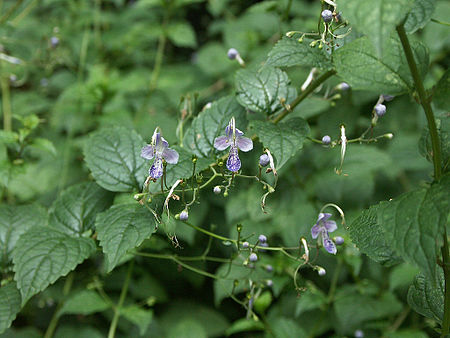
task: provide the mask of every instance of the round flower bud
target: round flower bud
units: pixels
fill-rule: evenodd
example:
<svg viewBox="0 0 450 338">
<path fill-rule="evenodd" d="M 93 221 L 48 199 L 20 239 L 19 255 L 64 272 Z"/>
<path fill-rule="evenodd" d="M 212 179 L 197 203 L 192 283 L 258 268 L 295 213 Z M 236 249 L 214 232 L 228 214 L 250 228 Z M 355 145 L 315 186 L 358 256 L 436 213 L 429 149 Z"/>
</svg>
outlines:
<svg viewBox="0 0 450 338">
<path fill-rule="evenodd" d="M 219 186 L 215 186 L 213 189 L 214 194 L 216 194 L 216 195 L 221 193 L 221 188 Z"/>
<path fill-rule="evenodd" d="M 375 107 L 375 112 L 378 117 L 383 117 L 381 116 L 385 115 L 386 111 L 386 106 L 382 104 L 377 104 Z"/>
<path fill-rule="evenodd" d="M 266 271 L 268 272 L 272 272 L 273 271 L 273 267 L 271 265 L 267 265 L 266 267 Z"/>
<path fill-rule="evenodd" d="M 327 145 L 331 143 L 331 137 L 327 135 L 325 135 L 324 137 L 323 135 L 322 142 L 323 144 Z"/>
<path fill-rule="evenodd" d="M 251 253 L 249 257 L 249 261 L 252 262 L 256 262 L 258 259 L 257 255 L 255 253 Z"/>
<path fill-rule="evenodd" d="M 384 94 L 382 95 L 384 100 L 388 102 L 392 101 L 394 98 L 394 96 L 386 94 Z"/>
<path fill-rule="evenodd" d="M 50 40 L 51 45 L 52 47 L 56 47 L 59 43 L 60 41 L 58 37 L 54 36 L 52 36 Z"/>
<path fill-rule="evenodd" d="M 249 246 L 249 242 L 246 241 L 242 243 L 242 247 L 244 248 L 248 248 Z"/>
<path fill-rule="evenodd" d="M 267 280 L 266 283 L 268 287 L 274 286 L 273 285 L 273 281 L 271 280 Z"/>
<path fill-rule="evenodd" d="M 340 236 L 336 236 L 334 239 L 336 244 L 339 245 L 345 244 L 344 243 L 344 238 Z"/>
<path fill-rule="evenodd" d="M 188 220 L 188 212 L 187 210 L 183 210 L 180 214 L 179 219 L 180 217 L 180 220 L 184 221 Z"/>
<path fill-rule="evenodd" d="M 267 237 L 265 235 L 261 234 L 262 235 L 259 235 L 258 239 L 260 243 L 266 243 L 267 241 Z"/>
<path fill-rule="evenodd" d="M 358 331 L 357 329 L 354 333 L 354 337 L 357 338 L 362 338 L 364 337 L 364 333 L 363 331 L 358 329 Z"/>
<path fill-rule="evenodd" d="M 345 82 L 343 82 L 339 84 L 338 87 L 339 90 L 344 91 L 348 90 L 350 87 L 350 85 Z"/>
<path fill-rule="evenodd" d="M 236 58 L 239 54 L 239 52 L 234 48 L 230 48 L 227 53 L 228 58 L 231 60 L 237 59 Z"/>
<path fill-rule="evenodd" d="M 333 13 L 329 10 L 325 10 L 323 11 L 322 11 L 321 15 L 323 20 L 327 23 L 331 22 L 333 17 Z"/>
<path fill-rule="evenodd" d="M 319 276 L 325 276 L 326 274 L 326 270 L 324 268 L 320 267 L 319 266 L 318 272 Z"/>
<path fill-rule="evenodd" d="M 17 76 L 15 74 L 11 74 L 9 78 L 10 80 L 10 82 L 14 82 L 17 81 Z"/>
<path fill-rule="evenodd" d="M 259 160 L 259 164 L 263 167 L 264 167 L 268 165 L 270 161 L 269 156 L 266 154 L 264 154 L 260 156 Z"/>
</svg>

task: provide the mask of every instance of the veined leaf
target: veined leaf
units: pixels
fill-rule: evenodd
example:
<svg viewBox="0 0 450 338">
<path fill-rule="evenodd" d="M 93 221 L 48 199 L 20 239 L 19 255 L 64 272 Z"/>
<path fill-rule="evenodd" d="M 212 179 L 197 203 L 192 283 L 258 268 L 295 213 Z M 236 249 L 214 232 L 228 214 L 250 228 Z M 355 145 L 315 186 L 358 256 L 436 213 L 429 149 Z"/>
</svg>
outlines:
<svg viewBox="0 0 450 338">
<path fill-rule="evenodd" d="M 121 309 L 121 314 L 127 319 L 131 322 L 139 327 L 139 331 L 141 336 L 145 334 L 148 328 L 152 321 L 153 317 L 153 310 L 146 310 L 141 308 L 136 305 L 131 305 Z"/>
<path fill-rule="evenodd" d="M 59 316 L 66 314 L 75 314 L 90 315 L 90 314 L 103 311 L 109 308 L 110 306 L 96 291 L 90 290 L 83 290 L 72 295 L 66 300 L 58 313 Z"/>
<path fill-rule="evenodd" d="M 424 27 L 430 20 L 433 13 L 435 9 L 436 4 L 436 0 L 414 0 L 412 8 L 407 17 L 406 21 L 404 25 L 407 32 L 411 34 L 418 30 Z"/>
<path fill-rule="evenodd" d="M 4 286 L 0 287 L 0 334 L 4 332 L 8 328 L 9 328 L 12 322 L 16 317 L 21 308 L 21 296 L 19 291 L 16 286 L 15 281 Z"/>
<path fill-rule="evenodd" d="M 259 137 L 264 146 L 268 148 L 276 159 L 276 168 L 279 169 L 293 156 L 303 147 L 303 142 L 309 134 L 310 130 L 306 121 L 301 118 L 293 118 L 287 121 L 276 125 L 270 122 L 256 121 L 252 121 L 250 127 L 253 132 Z"/>
</svg>

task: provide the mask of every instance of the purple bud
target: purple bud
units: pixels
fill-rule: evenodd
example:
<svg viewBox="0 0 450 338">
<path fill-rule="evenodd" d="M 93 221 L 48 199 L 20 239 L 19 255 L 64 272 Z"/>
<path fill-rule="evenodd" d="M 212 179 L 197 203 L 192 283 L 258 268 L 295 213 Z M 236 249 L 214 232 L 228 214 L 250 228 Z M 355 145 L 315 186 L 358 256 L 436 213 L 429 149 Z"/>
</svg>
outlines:
<svg viewBox="0 0 450 338">
<path fill-rule="evenodd" d="M 350 85 L 345 82 L 343 82 L 338 85 L 338 89 L 343 90 L 341 91 L 345 91 L 349 89 L 350 87 Z"/>
<path fill-rule="evenodd" d="M 333 17 L 333 13 L 329 10 L 325 10 L 323 11 L 322 11 L 321 15 L 323 20 L 327 23 L 331 22 Z"/>
<path fill-rule="evenodd" d="M 213 189 L 214 194 L 216 194 L 216 195 L 221 193 L 221 188 L 219 186 L 215 186 Z"/>
<path fill-rule="evenodd" d="M 267 265 L 266 267 L 266 271 L 268 272 L 272 272 L 273 271 L 273 267 L 271 265 Z"/>
<path fill-rule="evenodd" d="M 319 266 L 318 272 L 319 276 L 325 276 L 326 274 L 326 270 L 324 268 L 320 267 Z"/>
<path fill-rule="evenodd" d="M 356 330 L 354 333 L 354 337 L 357 338 L 363 338 L 364 336 L 364 332 L 361 330 Z"/>
<path fill-rule="evenodd" d="M 40 85 L 43 87 L 47 87 L 49 83 L 48 79 L 46 78 L 42 78 L 40 81 Z"/>
<path fill-rule="evenodd" d="M 389 102 L 393 100 L 395 96 L 390 95 L 386 94 L 384 94 L 382 95 L 385 101 Z"/>
<path fill-rule="evenodd" d="M 249 246 L 249 242 L 246 241 L 242 243 L 242 247 L 244 248 L 248 248 Z"/>
<path fill-rule="evenodd" d="M 269 246 L 267 242 L 263 242 L 265 243 L 260 243 L 259 246 L 262 247 L 268 247 Z M 264 249 L 258 249 L 262 252 L 266 252 L 266 250 Z"/>
<path fill-rule="evenodd" d="M 256 262 L 258 259 L 257 255 L 255 253 L 251 253 L 249 257 L 249 261 L 252 262 Z"/>
<path fill-rule="evenodd" d="M 382 104 L 377 104 L 375 107 L 375 112 L 378 117 L 383 117 L 381 116 L 385 115 L 386 111 L 386 106 Z"/>
<path fill-rule="evenodd" d="M 327 145 L 331 143 L 331 137 L 329 135 L 325 135 L 324 137 L 323 135 L 322 142 L 323 144 Z"/>
<path fill-rule="evenodd" d="M 340 236 L 336 236 L 334 239 L 336 244 L 339 245 L 345 244 L 344 243 L 344 238 Z"/>
<path fill-rule="evenodd" d="M 273 285 L 273 281 L 271 280 L 267 280 L 266 283 L 268 287 L 274 286 Z"/>
<path fill-rule="evenodd" d="M 180 214 L 180 220 L 184 221 L 188 220 L 188 212 L 187 210 L 183 210 Z"/>
<path fill-rule="evenodd" d="M 270 161 L 269 156 L 266 154 L 264 154 L 260 156 L 259 160 L 259 164 L 263 167 L 264 167 L 268 165 Z"/>
<path fill-rule="evenodd" d="M 227 53 L 228 58 L 231 60 L 237 59 L 236 58 L 239 54 L 239 52 L 234 48 L 230 48 Z"/>
<path fill-rule="evenodd" d="M 17 81 L 17 76 L 15 74 L 11 74 L 9 78 L 10 78 L 10 82 L 14 82 Z"/>
<path fill-rule="evenodd" d="M 259 235 L 258 239 L 261 244 L 262 242 L 262 244 L 267 242 L 267 237 L 265 235 L 261 234 L 262 235 Z"/>
<path fill-rule="evenodd" d="M 54 36 L 52 36 L 50 40 L 51 44 L 52 47 L 56 47 L 59 43 L 60 41 L 58 37 Z"/>
</svg>

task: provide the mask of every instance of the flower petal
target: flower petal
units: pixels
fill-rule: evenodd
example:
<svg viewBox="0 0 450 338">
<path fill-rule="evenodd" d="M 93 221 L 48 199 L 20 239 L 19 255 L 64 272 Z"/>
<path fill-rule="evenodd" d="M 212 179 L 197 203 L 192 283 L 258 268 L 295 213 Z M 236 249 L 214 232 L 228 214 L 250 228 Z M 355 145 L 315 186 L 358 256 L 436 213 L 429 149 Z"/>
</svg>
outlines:
<svg viewBox="0 0 450 338">
<path fill-rule="evenodd" d="M 215 148 L 220 151 L 224 150 L 230 146 L 232 144 L 227 136 L 220 136 L 214 139 L 214 148 Z"/>
<path fill-rule="evenodd" d="M 232 129 L 230 123 L 225 129 L 226 136 L 230 137 L 231 139 L 233 132 L 232 134 Z M 241 136 L 244 134 L 242 131 L 237 128 L 235 128 L 235 133 L 236 137 Z"/>
<path fill-rule="evenodd" d="M 157 157 L 154 162 L 149 171 L 149 176 L 154 179 L 156 179 L 162 176 L 163 174 L 163 164 L 162 159 Z"/>
<path fill-rule="evenodd" d="M 167 148 L 163 151 L 162 155 L 166 162 L 170 164 L 175 164 L 178 162 L 179 156 L 178 152 L 172 149 L 168 148 Z"/>
<path fill-rule="evenodd" d="M 323 236 L 323 245 L 327 252 L 331 253 L 332 254 L 336 254 L 337 252 L 336 246 L 335 245 L 333 241 L 327 235 L 326 237 L 324 233 Z"/>
<path fill-rule="evenodd" d="M 332 215 L 333 214 L 327 213 L 319 213 L 318 218 L 318 222 L 323 221 L 325 221 L 329 219 Z"/>
<path fill-rule="evenodd" d="M 226 165 L 229 171 L 230 170 L 232 172 L 238 172 L 241 167 L 241 162 L 238 155 L 238 151 L 237 148 L 231 147 L 228 159 Z"/>
<path fill-rule="evenodd" d="M 155 149 L 156 154 L 161 156 L 163 153 L 169 146 L 168 142 L 161 136 L 158 135 L 160 135 L 158 132 L 156 140 Z"/>
<path fill-rule="evenodd" d="M 323 223 L 325 228 L 328 232 L 332 232 L 336 230 L 337 228 L 336 222 L 334 221 L 326 221 L 324 222 Z"/>
<path fill-rule="evenodd" d="M 252 140 L 246 137 L 239 136 L 238 138 L 237 136 L 237 147 L 241 150 L 245 152 L 251 151 L 253 148 L 253 144 Z"/>
<path fill-rule="evenodd" d="M 311 234 L 313 239 L 316 239 L 320 233 L 323 229 L 322 225 L 321 227 L 317 222 L 311 229 Z"/>
<path fill-rule="evenodd" d="M 153 158 L 154 156 L 154 147 L 151 145 L 149 144 L 145 146 L 141 149 L 141 157 L 142 157 L 149 160 Z"/>
</svg>

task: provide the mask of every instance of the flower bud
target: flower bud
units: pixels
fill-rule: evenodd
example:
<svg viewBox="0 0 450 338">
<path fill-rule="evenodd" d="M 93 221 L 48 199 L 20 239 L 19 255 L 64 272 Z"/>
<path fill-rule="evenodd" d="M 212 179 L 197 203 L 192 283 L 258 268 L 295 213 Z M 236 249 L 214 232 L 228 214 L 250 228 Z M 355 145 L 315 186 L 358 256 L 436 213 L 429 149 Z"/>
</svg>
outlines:
<svg viewBox="0 0 450 338">
<path fill-rule="evenodd" d="M 249 242 L 246 241 L 242 243 L 242 247 L 244 248 L 248 248 L 249 246 Z"/>
<path fill-rule="evenodd" d="M 234 48 L 230 48 L 227 53 L 227 57 L 231 60 L 237 59 L 236 58 L 239 54 L 239 52 Z"/>
<path fill-rule="evenodd" d="M 272 272 L 273 271 L 273 267 L 271 265 L 267 265 L 266 267 L 266 271 L 268 272 Z"/>
<path fill-rule="evenodd" d="M 357 338 L 363 338 L 364 336 L 364 332 L 361 330 L 359 329 L 354 332 L 354 337 Z"/>
<path fill-rule="evenodd" d="M 60 41 L 58 37 L 54 36 L 52 36 L 50 40 L 51 45 L 52 47 L 56 47 L 59 43 Z"/>
<path fill-rule="evenodd" d="M 386 111 L 386 106 L 382 104 L 377 104 L 374 109 L 375 109 L 375 112 L 378 117 L 383 117 L 381 116 L 385 115 Z"/>
<path fill-rule="evenodd" d="M 386 94 L 382 94 L 384 100 L 388 102 L 392 101 L 393 100 L 395 96 L 390 95 Z"/>
<path fill-rule="evenodd" d="M 188 216 L 188 211 L 186 210 L 184 210 L 180 213 L 179 218 L 181 221 L 185 221 L 188 220 L 189 214 Z"/>
<path fill-rule="evenodd" d="M 258 257 L 255 253 L 251 253 L 249 257 L 249 261 L 252 262 L 256 262 L 258 259 Z"/>
<path fill-rule="evenodd" d="M 340 236 L 336 236 L 334 239 L 335 243 L 338 245 L 340 245 L 344 244 L 344 238 Z"/>
<path fill-rule="evenodd" d="M 259 164 L 263 167 L 267 166 L 269 164 L 270 160 L 268 155 L 266 154 L 262 154 L 259 159 Z"/>
<path fill-rule="evenodd" d="M 318 275 L 321 276 L 325 276 L 326 274 L 326 270 L 324 268 L 320 267 L 318 269 Z"/>
<path fill-rule="evenodd" d="M 266 281 L 266 285 L 269 287 L 273 286 L 273 281 L 269 279 L 269 280 Z"/>
<path fill-rule="evenodd" d="M 221 188 L 219 186 L 215 186 L 213 189 L 213 193 L 216 194 L 216 195 L 221 193 Z"/>
<path fill-rule="evenodd" d="M 333 17 L 333 13 L 329 10 L 323 10 L 321 14 L 321 16 L 324 21 L 324 22 L 328 23 L 332 21 Z"/>
<path fill-rule="evenodd" d="M 338 84 L 337 88 L 342 91 L 345 91 L 349 89 L 350 87 L 350 85 L 345 82 L 341 82 L 343 83 Z"/>
<path fill-rule="evenodd" d="M 323 144 L 328 145 L 331 143 L 331 137 L 329 135 L 325 135 L 324 137 L 323 135 L 322 142 Z"/>
<path fill-rule="evenodd" d="M 266 243 L 267 241 L 267 237 L 265 235 L 261 234 L 262 235 L 259 235 L 258 239 L 260 243 Z"/>
</svg>

